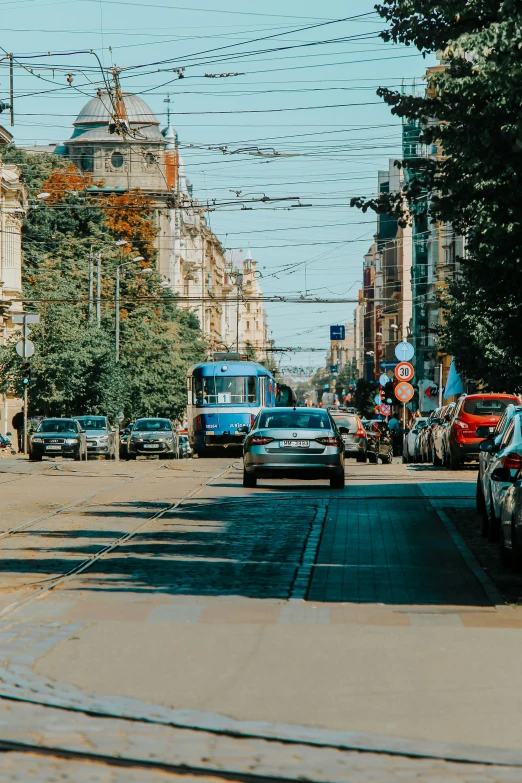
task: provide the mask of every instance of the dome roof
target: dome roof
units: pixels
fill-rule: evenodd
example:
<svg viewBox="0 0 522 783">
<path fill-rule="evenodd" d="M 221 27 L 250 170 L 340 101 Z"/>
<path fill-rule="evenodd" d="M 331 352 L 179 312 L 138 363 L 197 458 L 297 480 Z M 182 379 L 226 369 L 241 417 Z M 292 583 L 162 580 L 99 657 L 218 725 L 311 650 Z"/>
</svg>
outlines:
<svg viewBox="0 0 522 783">
<path fill-rule="evenodd" d="M 105 92 L 100 95 L 93 97 L 82 109 L 74 122 L 74 126 L 97 125 L 107 124 L 112 117 L 114 113 L 112 102 L 109 94 Z M 131 94 L 123 93 L 123 99 L 128 121 L 131 125 L 154 125 L 159 126 L 158 120 L 146 102 L 137 96 Z"/>
</svg>

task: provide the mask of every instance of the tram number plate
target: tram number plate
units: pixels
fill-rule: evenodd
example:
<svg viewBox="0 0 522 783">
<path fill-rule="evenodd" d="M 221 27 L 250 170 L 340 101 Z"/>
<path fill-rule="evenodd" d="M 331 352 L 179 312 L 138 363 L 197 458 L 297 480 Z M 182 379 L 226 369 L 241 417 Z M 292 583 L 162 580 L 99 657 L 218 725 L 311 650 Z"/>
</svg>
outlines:
<svg viewBox="0 0 522 783">
<path fill-rule="evenodd" d="M 309 440 L 283 440 L 280 444 L 284 447 L 290 447 L 309 448 Z"/>
<path fill-rule="evenodd" d="M 61 445 L 46 445 L 46 449 L 49 450 L 61 450 Z"/>
</svg>

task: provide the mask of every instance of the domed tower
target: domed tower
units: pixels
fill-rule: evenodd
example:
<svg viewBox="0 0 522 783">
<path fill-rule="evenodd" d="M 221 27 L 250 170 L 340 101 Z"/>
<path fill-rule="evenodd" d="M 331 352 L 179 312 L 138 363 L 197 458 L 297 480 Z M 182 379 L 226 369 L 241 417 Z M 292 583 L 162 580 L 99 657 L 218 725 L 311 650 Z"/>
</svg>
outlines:
<svg viewBox="0 0 522 783">
<path fill-rule="evenodd" d="M 82 171 L 92 173 L 94 178 L 103 180 L 104 190 L 129 190 L 137 187 L 150 194 L 165 193 L 168 188 L 165 173 L 165 149 L 167 141 L 159 130 L 159 122 L 147 103 L 137 96 L 124 93 L 119 101 L 111 94 L 100 91 L 97 96 L 88 101 L 78 115 L 74 123 L 74 132 L 70 139 L 56 149 L 58 153 L 70 158 Z"/>
</svg>

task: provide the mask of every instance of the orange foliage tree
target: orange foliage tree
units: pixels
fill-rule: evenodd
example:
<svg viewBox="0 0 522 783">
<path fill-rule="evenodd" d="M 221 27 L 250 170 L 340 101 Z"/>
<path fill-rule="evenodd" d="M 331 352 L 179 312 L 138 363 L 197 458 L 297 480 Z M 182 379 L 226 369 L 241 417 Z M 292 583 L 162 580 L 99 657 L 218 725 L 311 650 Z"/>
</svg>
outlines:
<svg viewBox="0 0 522 783">
<path fill-rule="evenodd" d="M 152 262 L 156 254 L 155 241 L 158 230 L 154 223 L 153 212 L 153 201 L 139 189 L 135 189 L 127 193 L 112 194 L 104 199 L 102 208 L 105 215 L 106 224 L 111 232 L 119 239 L 125 239 L 128 243 L 124 252 L 130 253 L 135 249 L 143 256 L 146 262 Z"/>
<path fill-rule="evenodd" d="M 48 203 L 55 204 L 63 201 L 69 194 L 75 194 L 95 185 L 99 186 L 103 183 L 95 182 L 91 174 L 80 172 L 74 164 L 71 164 L 66 167 L 61 169 L 54 169 L 42 185 L 41 192 L 46 192 L 50 194 Z"/>
</svg>

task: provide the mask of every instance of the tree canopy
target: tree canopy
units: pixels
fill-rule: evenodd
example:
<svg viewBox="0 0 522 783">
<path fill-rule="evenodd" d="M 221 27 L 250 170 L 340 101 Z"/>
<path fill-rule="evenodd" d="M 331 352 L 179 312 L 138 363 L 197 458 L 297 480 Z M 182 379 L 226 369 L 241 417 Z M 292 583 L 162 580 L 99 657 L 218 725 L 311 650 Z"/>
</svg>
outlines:
<svg viewBox="0 0 522 783">
<path fill-rule="evenodd" d="M 470 0 L 464 4 L 461 0 L 385 0 L 376 9 L 390 23 L 384 38 L 415 46 L 424 54 L 439 52 L 442 67 L 431 69 L 425 96 L 409 95 L 383 88 L 378 91 L 395 114 L 419 125 L 421 143 L 438 146 L 442 155 L 401 161 L 406 170 L 412 173 L 403 198 L 354 199 L 355 206 L 389 212 L 407 221 L 405 210 L 419 209 L 419 194 L 429 192 L 429 216 L 432 221 L 449 223 L 466 238 L 466 252 L 444 298 L 447 319 L 440 336 L 440 347 L 455 356 L 460 371 L 492 388 L 522 389 L 522 335 L 520 329 L 522 277 L 522 213 L 519 205 L 522 188 L 522 5 L 514 0 Z"/>
<path fill-rule="evenodd" d="M 115 414 L 121 410 L 128 419 L 141 415 L 181 416 L 186 404 L 185 377 L 187 366 L 204 358 L 206 347 L 194 314 L 180 309 L 171 293 L 159 288 L 159 277 L 155 272 L 146 276 L 140 273 L 146 265 L 155 268 L 155 232 L 151 203 L 140 190 L 106 197 L 89 190 L 97 183 L 57 156 L 45 155 L 33 156 L 11 146 L 3 154 L 3 161 L 20 165 L 30 199 L 38 192 L 50 192 L 50 198 L 38 204 L 33 200 L 22 228 L 23 272 L 23 293 L 27 309 L 41 313 L 41 323 L 31 328 L 31 338 L 37 347 L 31 363 L 36 376 L 30 387 L 30 413 L 50 415 L 91 413 Z M 0 350 L 0 382 L 3 390 L 20 394 L 22 390 L 21 360 L 15 352 L 14 342 Z M 101 324 L 98 328 L 92 307 L 89 315 L 89 256 L 101 256 L 102 277 L 101 296 Z M 115 269 L 122 261 L 132 261 L 122 269 L 120 321 L 120 363 L 115 362 L 114 338 L 115 320 Z M 145 260 L 133 265 L 132 259 L 139 255 Z M 114 242 L 125 238 L 126 244 L 118 248 Z"/>
</svg>

